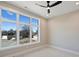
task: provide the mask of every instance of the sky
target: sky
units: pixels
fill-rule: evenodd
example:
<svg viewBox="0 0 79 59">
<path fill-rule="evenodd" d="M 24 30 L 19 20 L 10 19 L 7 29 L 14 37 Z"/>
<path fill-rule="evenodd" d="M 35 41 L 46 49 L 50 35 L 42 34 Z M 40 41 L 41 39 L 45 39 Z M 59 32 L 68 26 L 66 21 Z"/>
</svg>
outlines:
<svg viewBox="0 0 79 59">
<path fill-rule="evenodd" d="M 7 20 L 5 19 L 9 20 L 16 21 L 16 13 L 10 11 L 4 10 L 2 9 L 1 15 L 4 19 L 2 20 Z M 2 22 L 1 29 L 3 30 L 7 30 L 7 31 L 11 29 L 16 30 L 16 23 L 6 22 Z M 23 23 L 27 23 L 27 25 L 30 21 L 30 17 L 25 16 L 21 15 L 20 14 L 19 21 Z M 32 18 L 32 22 L 31 20 L 32 25 L 38 25 L 38 20 L 34 18 Z M 37 27 L 35 27 L 33 26 L 32 28 L 34 32 L 37 31 Z M 22 27 L 22 26 L 21 25 L 21 27 Z"/>
</svg>

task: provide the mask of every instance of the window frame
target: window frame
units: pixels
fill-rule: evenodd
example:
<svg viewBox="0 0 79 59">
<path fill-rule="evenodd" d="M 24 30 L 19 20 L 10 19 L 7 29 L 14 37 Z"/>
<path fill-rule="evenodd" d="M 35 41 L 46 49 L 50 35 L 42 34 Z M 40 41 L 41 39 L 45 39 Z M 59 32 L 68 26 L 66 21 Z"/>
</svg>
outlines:
<svg viewBox="0 0 79 59">
<path fill-rule="evenodd" d="M 3 9 L 8 11 L 8 10 L 13 12 L 16 13 L 16 22 L 14 22 L 3 20 L 0 21 L 0 50 L 11 49 L 9 48 L 14 48 L 22 46 L 32 45 L 33 44 L 40 43 L 40 18 L 34 17 L 21 12 L 16 10 L 12 9 L 6 7 L 0 6 L 0 18 L 3 19 L 4 19 L 1 15 L 1 10 Z M 20 42 L 19 37 L 19 33 L 20 35 L 18 28 L 17 31 L 17 42 L 16 46 L 3 47 L 1 47 L 2 40 L 1 42 L 2 39 L 1 38 L 2 31 L 1 28 L 1 23 L 4 22 L 16 23 L 17 28 L 20 24 L 21 24 L 19 20 L 19 15 L 21 15 L 26 16 L 30 18 L 30 23 L 28 24 L 24 24 L 30 26 L 30 42 L 29 43 L 21 44 L 20 44 L 19 40 Z M 37 19 L 39 23 L 37 27 L 38 27 L 38 41 L 34 42 L 32 42 L 32 36 L 31 38 L 32 32 L 31 33 L 32 28 L 31 27 L 33 26 L 31 22 L 32 21 L 32 17 L 33 18 Z M 34 26 L 36 26 L 35 24 Z M 12 21 L 13 21 L 13 20 L 12 19 Z M 23 23 L 22 22 L 22 24 L 23 24 Z"/>
</svg>

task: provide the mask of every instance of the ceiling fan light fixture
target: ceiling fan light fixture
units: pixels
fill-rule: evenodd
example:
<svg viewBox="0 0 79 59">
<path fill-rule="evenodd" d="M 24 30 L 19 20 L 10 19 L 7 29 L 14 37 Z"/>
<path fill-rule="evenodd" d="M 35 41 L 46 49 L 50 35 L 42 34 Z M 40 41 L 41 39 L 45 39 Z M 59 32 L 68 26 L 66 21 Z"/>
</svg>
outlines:
<svg viewBox="0 0 79 59">
<path fill-rule="evenodd" d="M 47 9 L 50 9 L 50 7 L 47 7 Z"/>
</svg>

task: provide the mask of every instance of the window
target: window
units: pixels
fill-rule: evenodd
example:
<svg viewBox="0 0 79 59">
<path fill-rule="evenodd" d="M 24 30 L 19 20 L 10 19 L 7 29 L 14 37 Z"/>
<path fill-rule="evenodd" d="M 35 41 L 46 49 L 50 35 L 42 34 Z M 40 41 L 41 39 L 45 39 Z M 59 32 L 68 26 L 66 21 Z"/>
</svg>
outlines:
<svg viewBox="0 0 79 59">
<path fill-rule="evenodd" d="M 20 24 L 19 28 L 20 27 L 19 31 L 20 29 L 19 33 L 21 34 L 19 34 L 20 38 L 20 44 L 29 43 L 30 41 L 30 26 L 26 25 L 24 25 Z"/>
<path fill-rule="evenodd" d="M 1 15 L 4 19 L 5 20 L 16 20 L 16 13 L 6 10 L 2 9 L 1 11 Z"/>
<path fill-rule="evenodd" d="M 4 47 L 16 45 L 17 40 L 16 33 L 16 24 L 15 23 L 3 22 L 2 23 L 1 27 L 2 33 L 1 37 L 2 45 L 1 43 L 2 47 Z"/>
<path fill-rule="evenodd" d="M 32 18 L 32 25 L 39 25 L 39 23 L 38 19 Z"/>
<path fill-rule="evenodd" d="M 32 42 L 34 42 L 38 41 L 38 27 L 32 26 Z"/>
<path fill-rule="evenodd" d="M 33 17 L 31 21 L 33 22 L 31 22 L 32 26 L 31 26 L 32 38 L 32 42 L 40 41 L 39 40 L 39 23 L 38 19 L 34 18 Z"/>
<path fill-rule="evenodd" d="M 30 22 L 30 18 L 26 16 L 20 15 L 19 20 L 22 24 L 23 23 L 29 24 Z"/>
<path fill-rule="evenodd" d="M 0 42 L 1 48 L 5 47 L 3 48 L 8 47 L 15 46 L 25 44 L 37 42 L 39 42 L 39 37 L 40 39 L 39 33 L 40 35 L 39 30 L 40 32 L 39 28 L 40 30 L 39 21 L 37 18 L 32 18 L 28 16 L 20 14 L 15 13 L 15 12 L 4 9 L 1 9 L 1 17 L 2 21 L 0 21 L 1 25 L 0 23 L 1 28 L 0 26 L 1 30 L 0 28 L 1 32 L 0 31 L 1 37 L 0 38 L 1 44 Z"/>
<path fill-rule="evenodd" d="M 19 18 L 19 39 L 20 39 L 19 43 L 22 44 L 30 43 L 30 17 L 24 16 L 25 15 L 20 15 Z"/>
</svg>

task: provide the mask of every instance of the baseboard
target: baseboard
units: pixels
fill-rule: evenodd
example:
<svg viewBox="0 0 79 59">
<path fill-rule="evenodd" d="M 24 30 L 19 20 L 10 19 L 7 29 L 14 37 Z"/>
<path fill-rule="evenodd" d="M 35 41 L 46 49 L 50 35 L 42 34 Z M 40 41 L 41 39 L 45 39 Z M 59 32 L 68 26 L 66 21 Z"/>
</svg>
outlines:
<svg viewBox="0 0 79 59">
<path fill-rule="evenodd" d="M 48 46 L 54 48 L 64 51 L 77 55 L 79 55 L 79 52 L 67 49 L 56 46 L 50 45 Z"/>
</svg>

